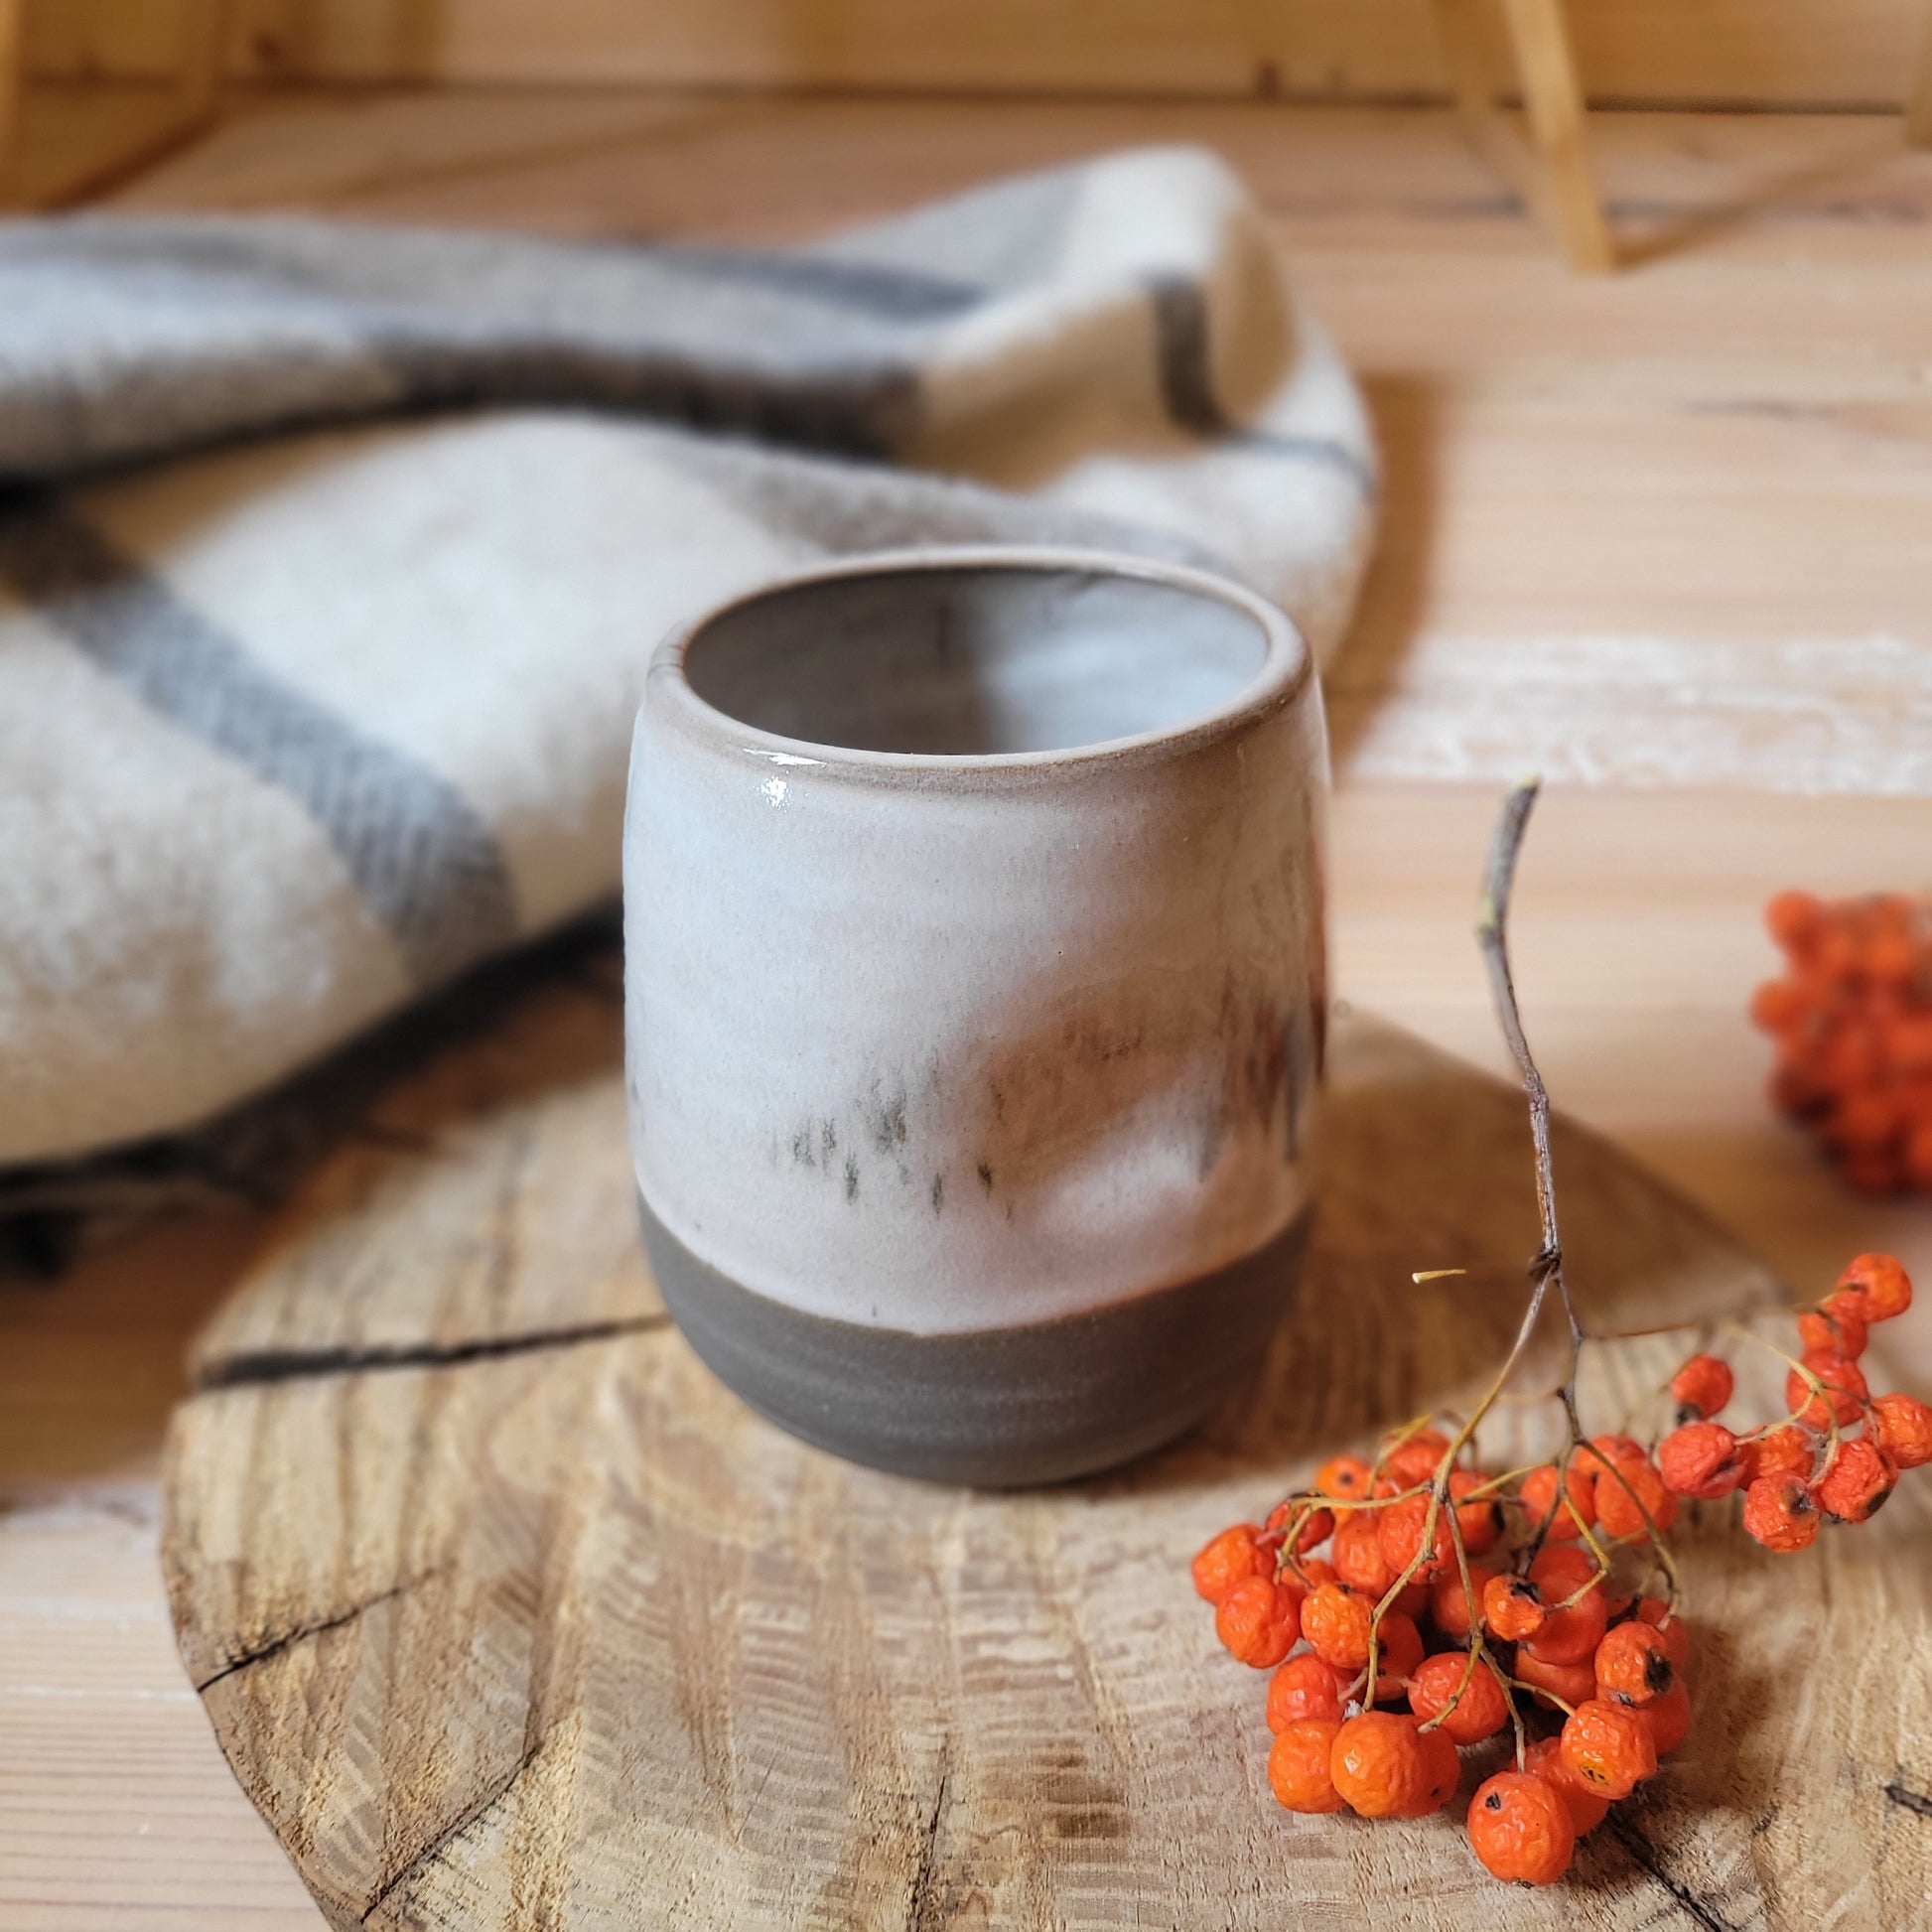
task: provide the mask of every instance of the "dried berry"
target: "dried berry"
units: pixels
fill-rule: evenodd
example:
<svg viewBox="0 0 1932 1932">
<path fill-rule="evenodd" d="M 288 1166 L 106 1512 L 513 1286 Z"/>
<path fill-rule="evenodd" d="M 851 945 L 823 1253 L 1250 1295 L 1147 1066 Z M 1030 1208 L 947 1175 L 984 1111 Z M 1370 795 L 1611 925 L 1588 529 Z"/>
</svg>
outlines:
<svg viewBox="0 0 1932 1932">
<path fill-rule="evenodd" d="M 1574 1853 L 1576 1829 L 1568 1802 L 1550 1780 L 1530 1772 L 1502 1771 L 1485 1780 L 1472 1798 L 1467 1816 L 1467 1827 L 1472 1849 L 1485 1868 L 1498 1878 L 1536 1885 L 1554 1884 L 1569 1867 Z"/>
<path fill-rule="evenodd" d="M 1471 1666 L 1467 1652 L 1443 1652 L 1425 1661 L 1411 1676 L 1408 1693 L 1411 1710 L 1424 1724 L 1435 1720 L 1458 1746 L 1471 1745 L 1499 1731 L 1508 1721 L 1508 1706 L 1503 1687 L 1493 1668 L 1480 1658 Z"/>
<path fill-rule="evenodd" d="M 1613 1801 L 1627 1795 L 1642 1780 L 1654 1774 L 1658 1762 L 1652 1732 L 1638 1713 L 1620 1705 L 1593 1698 L 1579 1705 L 1566 1722 L 1561 1734 L 1562 1759 L 1567 1770 L 1581 1782 Z"/>
<path fill-rule="evenodd" d="M 1553 1540 L 1575 1540 L 1595 1521 L 1594 1482 L 1581 1459 L 1572 1461 L 1563 1475 L 1563 1500 L 1559 1503 L 1559 1472 L 1554 1462 L 1531 1470 L 1520 1485 L 1519 1498 L 1533 1530 L 1538 1530 Z"/>
<path fill-rule="evenodd" d="M 1808 1486 L 1794 1475 L 1784 1474 L 1757 1477 L 1746 1490 L 1742 1522 L 1747 1533 L 1768 1549 L 1784 1554 L 1804 1549 L 1816 1540 L 1820 1520 Z"/>
<path fill-rule="evenodd" d="M 1272 1555 L 1261 1548 L 1257 1526 L 1242 1523 L 1218 1533 L 1194 1556 L 1190 1574 L 1199 1596 L 1218 1605 L 1236 1584 L 1250 1578 L 1273 1579 L 1276 1564 Z"/>
<path fill-rule="evenodd" d="M 1672 1379 L 1669 1389 L 1680 1407 L 1691 1411 L 1700 1418 L 1709 1419 L 1724 1409 L 1731 1399 L 1734 1383 L 1732 1370 L 1723 1359 L 1701 1352 L 1689 1358 Z"/>
<path fill-rule="evenodd" d="M 1216 1609 L 1216 1634 L 1237 1660 L 1257 1668 L 1272 1669 L 1286 1658 L 1299 1637 L 1300 1594 L 1288 1586 L 1253 1576 L 1233 1586 Z"/>
<path fill-rule="evenodd" d="M 1667 1642 L 1658 1631 L 1645 1622 L 1633 1619 L 1608 1630 L 1595 1652 L 1593 1666 L 1597 1696 L 1606 1701 L 1636 1708 L 1646 1706 L 1669 1691 L 1677 1679 Z"/>
<path fill-rule="evenodd" d="M 1887 1499 L 1897 1479 L 1897 1467 L 1881 1448 L 1866 1438 L 1841 1442 L 1812 1493 L 1819 1507 L 1836 1522 L 1857 1524 L 1866 1521 Z"/>
<path fill-rule="evenodd" d="M 1898 1469 L 1911 1469 L 1932 1461 L 1932 1407 L 1908 1395 L 1891 1393 L 1877 1397 L 1873 1403 L 1873 1416 L 1880 1446 Z"/>
<path fill-rule="evenodd" d="M 1342 1810 L 1343 1802 L 1330 1773 L 1335 1739 L 1343 1726 L 1339 1717 L 1312 1717 L 1293 1721 L 1276 1735 L 1268 1761 L 1269 1784 L 1279 1802 L 1290 1811 L 1307 1814 L 1326 1814 Z"/>
<path fill-rule="evenodd" d="M 1717 1499 L 1729 1494 L 1739 1486 L 1747 1472 L 1747 1460 L 1730 1431 L 1720 1424 L 1707 1420 L 1681 1426 L 1663 1441 L 1658 1453 L 1658 1469 L 1665 1486 L 1679 1495 L 1702 1499 Z"/>
<path fill-rule="evenodd" d="M 1342 1692 L 1348 1682 L 1312 1651 L 1290 1657 L 1278 1667 L 1270 1681 L 1266 1707 L 1266 1721 L 1271 1731 L 1278 1732 L 1291 1724 L 1306 1718 L 1331 1718 L 1338 1721 L 1342 1715 Z"/>
<path fill-rule="evenodd" d="M 1453 1792 L 1460 1774 L 1454 1744 L 1440 1730 L 1421 1732 L 1413 1715 L 1372 1711 L 1345 1722 L 1334 1738 L 1330 1770 L 1335 1788 L 1350 1807 L 1364 1817 L 1420 1818 L 1440 1808 Z"/>
</svg>

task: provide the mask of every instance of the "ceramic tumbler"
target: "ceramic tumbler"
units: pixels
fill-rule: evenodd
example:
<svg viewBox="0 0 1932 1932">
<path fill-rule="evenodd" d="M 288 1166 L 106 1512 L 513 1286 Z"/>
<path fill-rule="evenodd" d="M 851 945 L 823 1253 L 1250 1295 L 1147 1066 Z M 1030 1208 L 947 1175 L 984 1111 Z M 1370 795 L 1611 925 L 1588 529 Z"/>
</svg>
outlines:
<svg viewBox="0 0 1932 1932">
<path fill-rule="evenodd" d="M 823 567 L 729 604 L 667 640 L 651 662 L 635 730 L 624 839 L 626 1052 L 632 1150 L 648 1255 L 677 1326 L 721 1379 L 782 1428 L 849 1458 L 927 1478 L 1004 1486 L 1073 1476 L 1148 1450 L 1194 1424 L 1252 1371 L 1295 1288 L 1307 1228 L 1325 1012 L 1322 826 L 1327 777 L 1320 696 L 1306 645 L 1279 610 L 1229 583 L 1174 566 L 1081 552 L 1006 549 L 889 554 Z"/>
</svg>

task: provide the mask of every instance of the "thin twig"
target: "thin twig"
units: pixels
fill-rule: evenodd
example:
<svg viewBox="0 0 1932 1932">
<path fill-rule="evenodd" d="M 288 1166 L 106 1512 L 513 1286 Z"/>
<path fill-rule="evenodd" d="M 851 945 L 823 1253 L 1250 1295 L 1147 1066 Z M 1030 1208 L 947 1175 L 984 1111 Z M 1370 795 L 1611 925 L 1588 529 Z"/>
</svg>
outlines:
<svg viewBox="0 0 1932 1932">
<path fill-rule="evenodd" d="M 1554 1182 L 1548 1094 L 1523 1029 L 1507 948 L 1507 918 L 1519 853 L 1541 782 L 1533 777 L 1518 784 L 1508 796 L 1493 837 L 1485 869 L 1476 934 L 1488 972 L 1499 1024 L 1519 1069 L 1529 1107 L 1543 1247 L 1530 1266 L 1540 1293 L 1546 1284 L 1555 1285 L 1566 1311 L 1571 1340 L 1571 1367 L 1561 1396 L 1574 1424 L 1577 1354 L 1585 1337 L 1565 1278 Z"/>
</svg>

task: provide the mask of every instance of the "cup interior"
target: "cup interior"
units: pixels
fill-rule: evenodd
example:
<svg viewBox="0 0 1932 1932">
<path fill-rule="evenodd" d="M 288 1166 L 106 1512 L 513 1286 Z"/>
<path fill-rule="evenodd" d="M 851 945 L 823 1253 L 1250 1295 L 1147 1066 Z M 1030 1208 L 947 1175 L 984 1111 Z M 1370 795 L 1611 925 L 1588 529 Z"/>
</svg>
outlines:
<svg viewBox="0 0 1932 1932">
<path fill-rule="evenodd" d="M 974 757 L 1066 751 L 1179 729 L 1231 703 L 1264 669 L 1272 642 L 1262 622 L 1241 605 L 1199 589 L 1107 567 L 969 564 L 885 569 L 785 585 L 734 605 L 697 629 L 684 647 L 684 676 L 699 698 L 728 717 L 767 733 L 833 748 L 898 754 Z"/>
</svg>

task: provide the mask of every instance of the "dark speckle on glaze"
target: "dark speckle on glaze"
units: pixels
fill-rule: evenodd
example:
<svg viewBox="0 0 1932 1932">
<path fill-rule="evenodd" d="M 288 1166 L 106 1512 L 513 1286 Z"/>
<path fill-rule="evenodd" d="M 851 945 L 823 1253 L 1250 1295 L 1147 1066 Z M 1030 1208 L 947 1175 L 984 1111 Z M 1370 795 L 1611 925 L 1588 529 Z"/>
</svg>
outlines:
<svg viewBox="0 0 1932 1932">
<path fill-rule="evenodd" d="M 977 1165 L 977 1172 L 978 1177 L 983 1187 L 989 1194 L 993 1190 L 994 1176 L 993 1172 L 989 1164 L 983 1161 Z"/>
<path fill-rule="evenodd" d="M 874 1146 L 880 1154 L 889 1154 L 905 1143 L 907 1136 L 905 1092 L 900 1088 L 891 1099 L 873 1106 L 869 1123 Z"/>
<path fill-rule="evenodd" d="M 856 1203 L 859 1195 L 860 1175 L 858 1164 L 855 1157 L 848 1155 L 844 1169 L 844 1183 L 845 1197 L 848 1202 Z"/>
<path fill-rule="evenodd" d="M 934 1173 L 930 1186 L 930 1199 L 933 1211 L 936 1215 L 943 1211 L 944 1178 L 942 1173 Z"/>
<path fill-rule="evenodd" d="M 794 1164 L 810 1167 L 814 1166 L 811 1131 L 809 1126 L 795 1132 L 791 1138 L 790 1149 Z"/>
<path fill-rule="evenodd" d="M 828 1168 L 838 1146 L 836 1128 L 831 1120 L 825 1119 L 819 1122 L 820 1147 L 822 1157 Z"/>
</svg>

